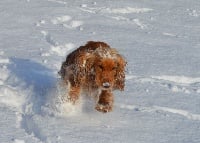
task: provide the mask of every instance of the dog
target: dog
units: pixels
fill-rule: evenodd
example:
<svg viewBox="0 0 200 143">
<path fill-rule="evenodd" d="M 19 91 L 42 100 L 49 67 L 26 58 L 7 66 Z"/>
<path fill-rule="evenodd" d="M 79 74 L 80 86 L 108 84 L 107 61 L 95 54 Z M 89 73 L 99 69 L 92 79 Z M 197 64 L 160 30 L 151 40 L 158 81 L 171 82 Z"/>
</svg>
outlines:
<svg viewBox="0 0 200 143">
<path fill-rule="evenodd" d="M 97 41 L 97 42 L 93 41 L 89 41 L 86 45 L 82 46 L 72 52 L 67 56 L 65 61 L 63 62 L 59 73 L 64 84 L 68 89 L 68 100 L 74 104 L 78 101 L 81 93 L 85 93 L 91 96 L 91 93 L 95 93 L 96 105 L 95 110 L 105 113 L 113 110 L 113 103 L 114 101 L 113 90 L 119 90 L 123 91 L 125 84 L 125 67 L 127 63 L 123 57 L 118 53 L 116 49 L 112 48 L 106 43 Z"/>
</svg>

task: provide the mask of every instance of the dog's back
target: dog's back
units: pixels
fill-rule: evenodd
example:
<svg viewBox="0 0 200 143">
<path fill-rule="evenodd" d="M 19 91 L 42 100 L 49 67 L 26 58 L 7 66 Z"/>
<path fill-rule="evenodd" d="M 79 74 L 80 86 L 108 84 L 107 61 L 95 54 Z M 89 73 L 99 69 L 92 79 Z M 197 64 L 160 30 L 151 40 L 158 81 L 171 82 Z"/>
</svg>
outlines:
<svg viewBox="0 0 200 143">
<path fill-rule="evenodd" d="M 67 73 L 66 69 L 68 66 L 75 65 L 76 63 L 76 59 L 82 55 L 87 54 L 91 54 L 99 48 L 100 49 L 107 49 L 111 50 L 110 46 L 107 44 L 103 42 L 99 42 L 89 41 L 86 45 L 82 46 L 81 46 L 77 49 L 72 52 L 67 56 L 65 61 L 62 63 L 61 70 L 59 72 L 59 76 L 60 74 L 63 79 L 64 79 Z"/>
<path fill-rule="evenodd" d="M 111 49 L 109 45 L 103 42 L 98 42 L 90 41 L 84 46 L 80 46 L 79 48 L 75 50 L 67 56 L 66 61 L 66 65 L 69 65 L 74 64 L 76 57 L 80 56 L 82 53 L 92 53 L 98 49 L 99 48 L 107 49 Z"/>
</svg>

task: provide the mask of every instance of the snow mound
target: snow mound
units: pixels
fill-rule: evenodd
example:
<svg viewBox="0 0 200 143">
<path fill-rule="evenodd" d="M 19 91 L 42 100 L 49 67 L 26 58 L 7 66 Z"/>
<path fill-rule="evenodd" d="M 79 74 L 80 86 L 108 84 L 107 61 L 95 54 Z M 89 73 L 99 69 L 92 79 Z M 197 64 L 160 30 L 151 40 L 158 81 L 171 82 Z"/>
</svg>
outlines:
<svg viewBox="0 0 200 143">
<path fill-rule="evenodd" d="M 135 111 L 148 112 L 156 112 L 171 113 L 176 114 L 182 116 L 191 120 L 195 120 L 200 121 L 200 114 L 194 114 L 188 111 L 184 110 L 177 109 L 166 107 L 156 106 L 148 107 L 144 107 L 133 105 L 126 105 L 122 104 L 118 106 L 122 109 L 135 110 Z"/>
<path fill-rule="evenodd" d="M 174 82 L 180 84 L 192 84 L 200 82 L 200 77 L 193 77 L 179 76 L 175 76 L 164 75 L 160 76 L 152 76 L 152 78 L 159 79 L 160 80 L 164 80 Z"/>
<path fill-rule="evenodd" d="M 82 99 L 80 99 L 80 101 L 74 105 L 68 101 L 67 94 L 68 93 L 66 87 L 64 87 L 61 85 L 61 81 L 58 80 L 56 87 L 53 88 L 49 94 L 48 98 L 46 100 L 46 104 L 44 104 L 42 108 L 42 112 L 43 114 L 47 114 L 53 116 L 62 116 L 64 117 L 76 115 L 81 113 L 82 111 Z"/>
<path fill-rule="evenodd" d="M 14 139 L 13 142 L 14 143 L 25 143 L 25 141 L 23 140 L 18 139 Z"/>
<path fill-rule="evenodd" d="M 139 8 L 128 7 L 124 8 L 112 8 L 114 9 L 108 8 L 102 11 L 109 13 L 118 14 L 123 14 L 138 13 L 143 13 L 152 11 L 154 9 L 146 8 Z"/>
<path fill-rule="evenodd" d="M 51 51 L 49 52 L 53 54 L 54 53 L 60 56 L 66 56 L 66 54 L 70 51 L 75 48 L 75 45 L 72 43 L 67 43 L 67 44 L 55 46 L 51 46 Z"/>
<path fill-rule="evenodd" d="M 5 64 L 9 63 L 9 59 L 0 59 L 0 64 L 4 63 Z"/>
<path fill-rule="evenodd" d="M 61 23 L 66 22 L 72 19 L 71 16 L 67 15 L 63 16 L 57 17 L 56 18 L 51 20 L 52 23 L 55 24 L 63 24 Z"/>
<path fill-rule="evenodd" d="M 4 104 L 10 107 L 19 108 L 20 110 L 21 106 L 25 103 L 25 96 L 24 96 L 25 94 L 19 92 L 19 89 L 16 89 L 12 87 L 6 86 L 8 87 L 4 86 L 0 86 L 0 103 L 3 104 Z"/>
</svg>

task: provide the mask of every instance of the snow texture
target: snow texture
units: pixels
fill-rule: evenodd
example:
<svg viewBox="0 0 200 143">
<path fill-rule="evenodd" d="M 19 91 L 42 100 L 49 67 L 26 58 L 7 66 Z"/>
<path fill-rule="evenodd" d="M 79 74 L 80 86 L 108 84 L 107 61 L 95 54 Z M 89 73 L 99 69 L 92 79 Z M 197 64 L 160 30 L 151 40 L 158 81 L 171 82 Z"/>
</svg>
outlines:
<svg viewBox="0 0 200 143">
<path fill-rule="evenodd" d="M 4 0 L 0 2 L 0 13 L 1 17 L 0 28 L 0 109 L 0 143 L 88 143 L 92 142 L 99 143 L 191 143 L 200 143 L 200 45 L 200 29 L 200 0 L 169 0 L 165 1 L 149 0 L 104 0 L 98 1 L 84 0 Z M 75 106 L 66 101 L 66 89 L 61 86 L 58 73 L 62 62 L 71 51 L 90 40 L 107 42 L 113 48 L 117 49 L 126 59 L 128 63 L 126 71 L 126 84 L 125 91 L 121 92 L 115 91 L 114 111 L 106 114 L 99 113 L 94 109 L 95 105 L 94 100 L 82 95 L 79 103 Z"/>
</svg>

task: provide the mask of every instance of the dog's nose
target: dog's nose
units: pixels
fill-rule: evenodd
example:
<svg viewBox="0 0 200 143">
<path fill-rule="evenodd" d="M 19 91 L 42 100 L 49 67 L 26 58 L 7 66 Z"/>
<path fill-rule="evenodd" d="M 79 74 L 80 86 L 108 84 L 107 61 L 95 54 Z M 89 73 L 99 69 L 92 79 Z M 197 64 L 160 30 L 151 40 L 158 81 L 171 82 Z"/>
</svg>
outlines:
<svg viewBox="0 0 200 143">
<path fill-rule="evenodd" d="M 110 83 L 108 82 L 104 82 L 103 85 L 104 88 L 109 88 L 110 87 Z"/>
</svg>

